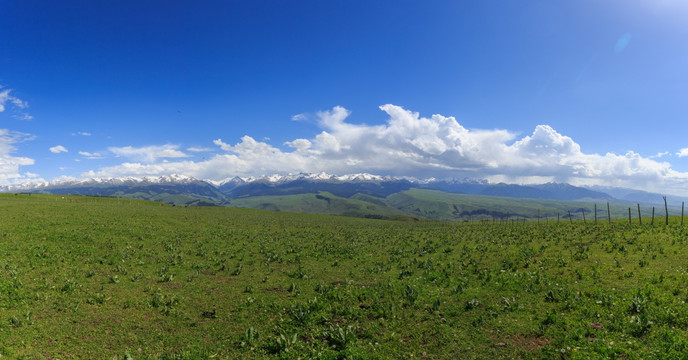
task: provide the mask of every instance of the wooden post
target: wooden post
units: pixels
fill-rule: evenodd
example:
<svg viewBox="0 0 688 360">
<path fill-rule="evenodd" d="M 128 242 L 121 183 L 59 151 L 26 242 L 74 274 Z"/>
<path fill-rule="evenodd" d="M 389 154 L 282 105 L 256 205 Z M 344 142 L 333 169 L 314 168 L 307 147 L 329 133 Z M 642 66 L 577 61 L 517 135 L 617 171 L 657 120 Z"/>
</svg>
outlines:
<svg viewBox="0 0 688 360">
<path fill-rule="evenodd" d="M 637 207 L 638 205 L 638 210 L 639 224 L 642 225 L 642 220 L 640 206 L 638 202 Z"/>
<path fill-rule="evenodd" d="M 652 212 L 651 225 L 652 227 L 654 223 L 655 213 L 655 208 L 653 205 Z"/>
<path fill-rule="evenodd" d="M 631 213 L 631 209 L 629 206 L 628 211 L 629 225 L 633 224 L 632 223 Z"/>
<path fill-rule="evenodd" d="M 585 209 L 583 208 L 581 208 L 583 216 L 584 223 L 586 222 L 585 213 Z"/>
<path fill-rule="evenodd" d="M 558 211 L 557 216 L 557 223 L 561 222 L 560 221 L 560 214 Z"/>
<path fill-rule="evenodd" d="M 666 223 L 664 224 L 668 225 L 669 220 L 668 209 L 667 200 L 666 196 L 663 196 L 663 198 L 665 205 L 665 215 Z"/>
<path fill-rule="evenodd" d="M 683 226 L 684 222 L 683 223 L 684 217 L 684 204 L 685 206 L 684 202 L 682 202 L 682 206 L 681 219 L 681 226 Z"/>
<path fill-rule="evenodd" d="M 537 222 L 539 225 L 540 219 L 540 211 L 538 208 L 537 213 Z"/>
<path fill-rule="evenodd" d="M 572 223 L 572 219 L 570 210 L 569 209 L 568 213 L 570 221 L 570 223 Z"/>
<path fill-rule="evenodd" d="M 611 226 L 611 220 L 610 209 L 609 202 L 607 202 L 608 217 L 608 221 Z"/>
<path fill-rule="evenodd" d="M 597 211 L 596 202 L 594 205 L 594 222 L 596 226 L 597 223 Z"/>
</svg>

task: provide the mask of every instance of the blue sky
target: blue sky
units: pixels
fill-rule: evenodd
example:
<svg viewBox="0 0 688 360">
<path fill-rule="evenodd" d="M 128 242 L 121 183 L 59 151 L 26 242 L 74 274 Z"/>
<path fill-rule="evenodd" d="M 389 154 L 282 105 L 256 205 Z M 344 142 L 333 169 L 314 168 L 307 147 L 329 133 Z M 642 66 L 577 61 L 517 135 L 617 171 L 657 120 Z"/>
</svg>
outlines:
<svg viewBox="0 0 688 360">
<path fill-rule="evenodd" d="M 577 1 L 165 1 L 75 1 L 47 2 L 27 0 L 0 4 L 0 183 L 6 184 L 86 177 L 153 176 L 176 173 L 214 180 L 237 176 L 323 171 L 338 174 L 365 172 L 381 175 L 450 178 L 469 177 L 520 183 L 558 181 L 576 184 L 625 186 L 688 195 L 688 21 L 688 3 L 679 0 Z"/>
</svg>

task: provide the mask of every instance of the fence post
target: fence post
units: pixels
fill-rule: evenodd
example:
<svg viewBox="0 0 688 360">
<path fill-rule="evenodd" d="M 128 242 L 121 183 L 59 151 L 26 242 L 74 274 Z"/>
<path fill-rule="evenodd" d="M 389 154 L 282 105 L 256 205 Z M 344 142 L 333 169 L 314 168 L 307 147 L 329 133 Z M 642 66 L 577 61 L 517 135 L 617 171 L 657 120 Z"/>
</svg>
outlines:
<svg viewBox="0 0 688 360">
<path fill-rule="evenodd" d="M 682 206 L 681 219 L 681 226 L 683 226 L 684 222 L 683 223 L 684 213 L 684 207 L 685 203 L 684 205 L 685 202 L 682 202 Z"/>
<path fill-rule="evenodd" d="M 540 219 L 540 211 L 538 208 L 537 213 L 537 222 L 539 225 Z"/>
<path fill-rule="evenodd" d="M 631 213 L 631 209 L 629 206 L 628 211 L 629 225 L 633 224 L 632 223 Z"/>
<path fill-rule="evenodd" d="M 668 209 L 667 200 L 666 196 L 663 196 L 663 198 L 665 205 L 665 213 L 666 223 L 664 224 L 668 225 L 669 220 Z"/>
<path fill-rule="evenodd" d="M 597 223 L 597 211 L 596 202 L 594 205 L 594 222 L 596 226 Z"/>
<path fill-rule="evenodd" d="M 609 202 L 607 202 L 608 218 L 608 222 L 610 226 L 611 224 L 611 220 L 610 209 Z"/>
<path fill-rule="evenodd" d="M 652 212 L 652 216 L 651 225 L 652 227 L 654 223 L 655 213 L 655 208 L 653 205 Z"/>
<path fill-rule="evenodd" d="M 584 223 L 586 222 L 585 213 L 585 209 L 583 208 L 581 208 L 582 212 L 582 216 L 583 216 Z"/>
<path fill-rule="evenodd" d="M 639 224 L 642 225 L 642 220 L 640 206 L 638 202 L 637 207 L 638 205 L 638 210 Z"/>
<path fill-rule="evenodd" d="M 568 210 L 569 219 L 571 224 L 572 224 L 572 219 L 570 210 Z"/>
</svg>

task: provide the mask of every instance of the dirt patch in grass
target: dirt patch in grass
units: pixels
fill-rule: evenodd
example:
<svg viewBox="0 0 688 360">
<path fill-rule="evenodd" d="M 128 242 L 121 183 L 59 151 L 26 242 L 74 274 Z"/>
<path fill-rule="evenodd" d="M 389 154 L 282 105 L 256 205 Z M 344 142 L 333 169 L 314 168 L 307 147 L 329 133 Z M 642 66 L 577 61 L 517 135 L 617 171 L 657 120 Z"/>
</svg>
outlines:
<svg viewBox="0 0 688 360">
<path fill-rule="evenodd" d="M 500 339 L 494 336 L 489 336 L 495 342 L 493 346 L 498 347 L 502 347 L 511 346 L 517 349 L 526 351 L 530 352 L 538 350 L 543 347 L 551 343 L 551 340 L 545 337 L 541 337 L 530 335 L 516 334 L 508 337 L 504 340 L 500 340 Z"/>
</svg>

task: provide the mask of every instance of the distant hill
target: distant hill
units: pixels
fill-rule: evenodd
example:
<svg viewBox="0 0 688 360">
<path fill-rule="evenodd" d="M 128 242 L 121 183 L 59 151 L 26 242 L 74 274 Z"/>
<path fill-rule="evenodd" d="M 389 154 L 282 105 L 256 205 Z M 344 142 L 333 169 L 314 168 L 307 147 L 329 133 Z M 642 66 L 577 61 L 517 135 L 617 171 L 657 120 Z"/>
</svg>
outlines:
<svg viewBox="0 0 688 360">
<path fill-rule="evenodd" d="M 595 186 L 591 186 L 590 189 L 597 191 L 602 191 L 611 195 L 616 199 L 634 203 L 638 203 L 646 205 L 658 205 L 663 206 L 664 202 L 662 194 L 654 193 L 633 189 L 609 187 Z M 688 202 L 688 198 L 675 196 L 667 196 L 667 202 L 669 206 L 676 207 L 680 207 L 683 202 Z"/>
<path fill-rule="evenodd" d="M 396 178 L 362 174 L 338 176 L 322 173 L 318 174 L 277 175 L 249 178 L 234 177 L 220 182 L 213 182 L 177 175 L 159 177 L 90 179 L 51 182 L 3 188 L 5 192 L 26 192 L 118 197 L 151 200 L 182 206 L 230 206 L 288 212 L 314 213 L 360 217 L 385 218 L 404 216 L 429 219 L 458 221 L 480 219 L 536 219 L 539 211 L 540 219 L 568 217 L 569 210 L 573 218 L 582 218 L 583 212 L 593 218 L 594 205 L 599 204 L 598 215 L 606 218 L 606 202 L 610 201 L 613 216 L 622 216 L 637 202 L 649 209 L 662 201 L 660 195 L 625 189 L 607 188 L 586 188 L 557 183 L 531 185 L 493 184 L 480 180 L 421 180 L 410 178 Z M 681 202 L 671 199 L 674 211 Z M 656 214 L 663 213 L 663 206 L 657 209 Z"/>
<path fill-rule="evenodd" d="M 18 191 L 40 193 L 114 197 L 139 199 L 157 201 L 177 205 L 200 206 L 215 206 L 227 204 L 226 196 L 215 187 L 207 182 L 188 177 L 176 176 L 171 177 L 145 178 L 140 179 L 136 178 L 91 179 L 76 181 L 63 181 L 41 184 L 31 188 L 25 188 L 5 189 L 5 191 Z"/>
<path fill-rule="evenodd" d="M 343 198 L 327 192 L 313 193 L 285 195 L 259 196 L 235 199 L 229 202 L 229 206 L 236 207 L 291 212 L 335 215 L 355 217 L 378 218 L 387 218 L 399 215 L 404 215 L 404 212 L 388 206 L 382 202 L 370 201 L 366 201 L 355 198 Z"/>
</svg>

